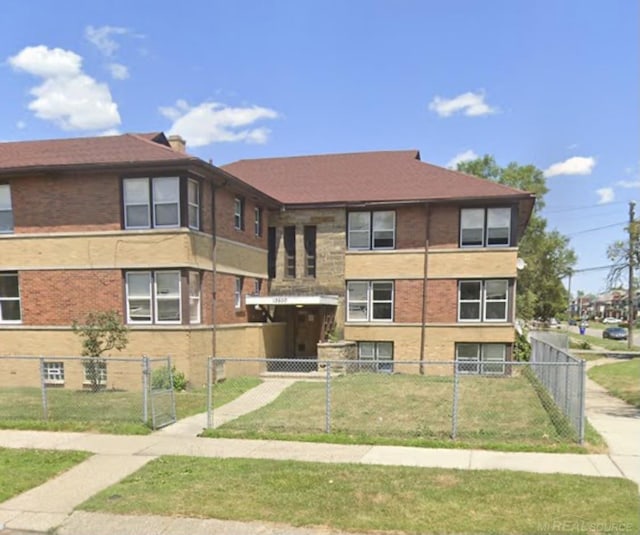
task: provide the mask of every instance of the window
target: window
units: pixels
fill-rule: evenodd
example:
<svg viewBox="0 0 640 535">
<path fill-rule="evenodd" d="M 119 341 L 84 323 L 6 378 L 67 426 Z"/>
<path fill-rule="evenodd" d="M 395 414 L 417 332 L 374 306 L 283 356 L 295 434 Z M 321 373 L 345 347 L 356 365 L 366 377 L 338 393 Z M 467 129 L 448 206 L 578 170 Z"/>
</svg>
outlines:
<svg viewBox="0 0 640 535">
<path fill-rule="evenodd" d="M 273 280 L 276 276 L 276 227 L 268 227 L 268 277 Z"/>
<path fill-rule="evenodd" d="M 43 362 L 43 371 L 44 379 L 45 383 L 50 384 L 64 384 L 64 362 Z"/>
<path fill-rule="evenodd" d="M 99 385 L 106 385 L 107 381 L 107 365 L 105 361 L 94 359 L 87 359 L 83 362 L 84 372 L 84 384 L 93 384 L 92 376 L 96 378 L 96 383 Z"/>
<path fill-rule="evenodd" d="M 495 280 L 479 281 L 459 281 L 458 301 L 459 305 L 458 316 L 459 321 L 507 321 L 508 306 L 509 284 L 507 280 Z"/>
<path fill-rule="evenodd" d="M 358 342 L 358 357 L 360 361 L 369 364 L 364 369 L 371 369 L 372 371 L 393 373 L 393 342 Z"/>
<path fill-rule="evenodd" d="M 191 270 L 188 275 L 189 297 L 189 302 L 190 324 L 197 324 L 201 323 L 201 294 L 200 273 Z"/>
<path fill-rule="evenodd" d="M 243 277 L 236 277 L 235 280 L 234 302 L 236 310 L 242 308 L 242 297 L 243 281 Z"/>
<path fill-rule="evenodd" d="M 505 374 L 506 344 L 460 343 L 456 345 L 456 352 L 457 368 L 459 373 L 468 374 Z"/>
<path fill-rule="evenodd" d="M 286 226 L 284 229 L 285 261 L 285 276 L 291 278 L 296 278 L 296 254 L 295 231 L 295 226 Z"/>
<path fill-rule="evenodd" d="M 262 286 L 262 279 L 255 279 L 254 282 L 254 295 L 258 296 L 261 294 Z"/>
<path fill-rule="evenodd" d="M 470 208 L 461 210 L 460 223 L 460 243 L 461 247 L 506 246 L 510 245 L 511 223 L 511 208 Z"/>
<path fill-rule="evenodd" d="M 316 226 L 305 226 L 304 229 L 305 262 L 305 275 L 309 277 L 316 277 Z"/>
<path fill-rule="evenodd" d="M 188 181 L 188 224 L 190 229 L 200 230 L 200 186 L 198 181 L 190 179 Z"/>
<path fill-rule="evenodd" d="M 395 211 L 376 211 L 374 212 L 350 212 L 348 215 L 348 249 L 393 249 L 395 246 Z"/>
<path fill-rule="evenodd" d="M 0 184 L 0 233 L 8 233 L 14 231 L 14 226 L 12 208 L 10 186 L 7 184 Z"/>
<path fill-rule="evenodd" d="M 128 323 L 181 323 L 181 284 L 179 271 L 158 271 L 156 272 L 127 272 L 126 277 L 127 311 Z"/>
<path fill-rule="evenodd" d="M 349 281 L 347 284 L 347 321 L 393 321 L 393 282 L 387 281 Z"/>
<path fill-rule="evenodd" d="M 180 225 L 180 202 L 179 185 L 180 179 L 176 177 L 158 177 L 150 179 L 144 178 L 129 178 L 123 180 L 123 192 L 125 228 L 130 229 L 163 228 L 176 227 Z"/>
<path fill-rule="evenodd" d="M 19 323 L 21 320 L 21 312 L 18 274 L 15 272 L 10 272 L 6 273 L 0 273 L 0 323 Z"/>
<path fill-rule="evenodd" d="M 256 237 L 261 237 L 262 235 L 262 209 L 259 207 L 255 207 L 254 212 L 254 233 Z"/>
<path fill-rule="evenodd" d="M 244 199 L 237 196 L 234 200 L 234 228 L 238 230 L 244 230 L 245 226 L 244 225 Z"/>
</svg>

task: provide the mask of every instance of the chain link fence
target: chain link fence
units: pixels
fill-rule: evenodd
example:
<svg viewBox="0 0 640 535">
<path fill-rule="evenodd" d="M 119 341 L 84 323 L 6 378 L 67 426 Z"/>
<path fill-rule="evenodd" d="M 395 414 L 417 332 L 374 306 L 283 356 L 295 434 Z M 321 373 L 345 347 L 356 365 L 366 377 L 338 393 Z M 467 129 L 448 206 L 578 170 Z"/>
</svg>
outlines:
<svg viewBox="0 0 640 535">
<path fill-rule="evenodd" d="M 0 421 L 4 427 L 19 426 L 29 427 L 35 421 L 49 422 L 75 422 L 92 423 L 104 426 L 110 423 L 123 423 L 146 424 L 154 429 L 175 421 L 175 401 L 173 393 L 171 378 L 171 361 L 170 357 L 156 358 L 114 357 L 96 358 L 67 356 L 45 357 L 20 356 L 1 356 L 0 361 Z"/>
<path fill-rule="evenodd" d="M 570 420 L 558 417 L 560 410 L 550 398 L 528 362 L 492 361 L 320 361 L 313 359 L 268 359 L 214 358 L 209 360 L 209 382 L 208 427 L 217 429 L 216 436 L 301 438 L 305 435 L 333 434 L 342 436 L 346 440 L 370 442 L 378 439 L 405 444 L 458 440 L 471 445 L 494 444 L 540 445 L 579 442 L 579 433 Z M 214 409 L 216 382 L 249 375 L 261 375 L 263 383 L 227 405 Z M 566 376 L 573 363 L 536 362 L 537 369 L 560 368 Z"/>
<path fill-rule="evenodd" d="M 545 332 L 533 332 L 530 334 L 531 352 L 530 370 L 535 379 L 544 390 L 543 402 L 551 408 L 547 409 L 554 419 L 560 421 L 567 420 L 575 431 L 578 442 L 582 444 L 584 440 L 585 426 L 586 364 L 585 361 L 571 355 L 568 350 L 568 338 L 566 334 L 555 333 L 551 336 Z"/>
</svg>

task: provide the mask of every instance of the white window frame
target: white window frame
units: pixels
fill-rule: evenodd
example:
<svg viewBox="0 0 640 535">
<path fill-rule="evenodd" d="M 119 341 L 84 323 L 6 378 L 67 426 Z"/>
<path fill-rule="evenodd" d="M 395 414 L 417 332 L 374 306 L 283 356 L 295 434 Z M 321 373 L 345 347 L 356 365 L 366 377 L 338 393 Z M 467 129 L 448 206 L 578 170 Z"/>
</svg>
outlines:
<svg viewBox="0 0 640 535">
<path fill-rule="evenodd" d="M 506 371 L 506 344 L 500 343 L 485 343 L 465 342 L 456 344 L 455 355 L 455 359 L 457 363 L 457 373 L 467 375 L 504 375 Z M 476 346 L 476 353 L 474 357 L 460 357 L 459 352 L 462 346 Z M 500 358 L 489 357 L 487 354 L 490 348 L 500 348 Z"/>
<path fill-rule="evenodd" d="M 173 270 L 154 271 L 154 305 L 155 323 L 160 324 L 180 324 L 182 321 L 182 301 L 181 297 L 182 293 L 182 283 L 180 271 Z M 178 303 L 178 320 L 159 320 L 158 305 L 160 301 L 174 301 L 177 299 Z M 177 275 L 178 285 L 177 293 L 160 294 L 158 291 L 158 275 Z"/>
<path fill-rule="evenodd" d="M 153 296 L 153 272 L 147 271 L 133 271 L 125 273 L 125 286 L 127 315 L 127 323 L 132 324 L 152 324 L 154 319 L 153 315 L 154 311 Z M 139 320 L 131 318 L 131 306 L 130 304 L 131 300 L 144 300 L 149 299 L 149 320 Z M 148 294 L 142 295 L 131 295 L 130 290 L 129 278 L 134 275 L 137 276 L 146 275 L 148 279 Z"/>
<path fill-rule="evenodd" d="M 234 285 L 235 283 L 234 296 L 234 303 L 235 309 L 241 309 L 242 305 L 242 296 L 243 282 L 243 277 L 236 275 Z"/>
<path fill-rule="evenodd" d="M 188 227 L 195 230 L 200 230 L 200 182 L 189 178 L 187 187 L 188 215 Z M 195 192 L 195 199 L 192 201 L 192 191 Z M 191 221 L 195 217 L 195 222 Z"/>
<path fill-rule="evenodd" d="M 153 228 L 175 228 L 180 227 L 180 177 L 175 177 L 164 176 L 160 177 L 152 177 L 152 190 L 153 216 Z M 176 205 L 176 217 L 177 219 L 175 223 L 163 224 L 157 224 L 157 217 L 156 208 L 160 206 L 165 206 L 168 205 Z M 157 195 L 156 194 L 155 186 L 161 182 L 166 182 L 170 180 L 173 181 L 175 198 L 169 200 L 165 200 L 161 202 L 156 199 Z"/>
<path fill-rule="evenodd" d="M 256 237 L 262 237 L 262 207 L 254 207 L 254 233 Z"/>
<path fill-rule="evenodd" d="M 51 362 L 43 362 L 43 379 L 46 384 L 65 384 L 64 362 L 60 361 L 53 361 Z"/>
<path fill-rule="evenodd" d="M 125 273 L 125 285 L 127 316 L 127 323 L 136 325 L 163 324 L 182 324 L 182 279 L 180 270 L 158 270 L 156 271 L 129 271 Z M 178 299 L 178 320 L 158 320 L 158 301 Z M 178 280 L 178 290 L 177 295 L 173 293 L 158 295 L 157 276 L 160 274 L 173 274 L 177 276 Z M 131 309 L 130 304 L 131 300 L 141 300 L 144 299 L 149 299 L 150 320 L 137 320 L 132 318 L 130 313 Z M 147 275 L 149 282 L 149 293 L 144 295 L 131 295 L 130 288 L 129 279 L 131 275 Z"/>
<path fill-rule="evenodd" d="M 152 227 L 150 201 L 149 178 L 125 178 L 123 181 L 123 194 L 124 216 L 124 222 L 125 229 L 148 229 Z M 136 202 L 129 202 L 127 195 L 127 189 L 126 185 L 130 182 L 144 182 L 147 195 L 146 203 Z M 127 207 L 129 206 L 146 206 L 147 210 L 147 217 L 148 225 L 130 225 L 128 221 L 128 216 Z"/>
<path fill-rule="evenodd" d="M 22 311 L 21 307 L 20 286 L 19 276 L 17 272 L 0 272 L 0 278 L 5 277 L 15 277 L 16 281 L 16 285 L 18 290 L 18 296 L 8 296 L 0 295 L 0 324 L 18 324 L 22 323 Z M 5 302 L 16 302 L 17 300 L 18 304 L 19 317 L 17 320 L 13 319 L 7 319 L 3 318 L 2 305 Z"/>
<path fill-rule="evenodd" d="M 488 279 L 484 280 L 462 280 L 458 281 L 458 322 L 470 322 L 474 323 L 483 322 L 503 323 L 508 321 L 509 313 L 509 304 L 511 297 L 510 283 L 508 279 Z M 505 297 L 498 299 L 489 299 L 487 296 L 487 285 L 490 283 L 503 283 L 505 287 Z M 479 299 L 467 299 L 463 300 L 461 296 L 462 292 L 462 286 L 466 284 L 479 284 Z M 487 318 L 487 305 L 493 303 L 504 303 L 504 317 L 498 318 Z M 474 318 L 461 318 L 462 305 L 465 303 L 478 303 L 478 317 Z"/>
<path fill-rule="evenodd" d="M 100 359 L 97 363 L 98 367 L 98 385 L 106 385 L 108 377 L 107 368 L 107 364 L 104 359 Z M 92 383 L 91 378 L 86 374 L 88 373 L 87 368 L 88 360 L 91 358 L 87 358 L 83 363 L 83 384 L 87 385 Z"/>
<path fill-rule="evenodd" d="M 509 247 L 511 244 L 511 227 L 512 207 L 484 207 L 480 208 L 476 207 L 461 208 L 460 213 L 460 221 L 459 244 L 460 248 L 501 247 Z M 508 212 L 509 217 L 509 221 L 507 229 L 507 243 L 489 243 L 491 231 L 502 227 L 489 227 L 489 221 L 493 215 L 499 212 Z M 465 244 L 463 238 L 464 230 L 480 229 L 482 236 L 480 243 Z M 473 226 L 465 227 L 464 224 L 465 213 L 470 214 L 471 212 L 482 213 L 482 226 Z"/>
<path fill-rule="evenodd" d="M 14 220 L 13 215 L 11 193 L 11 189 L 9 184 L 0 184 L 0 213 L 9 213 L 9 218 L 10 226 L 6 228 L 0 228 L 0 234 L 9 233 L 14 233 Z"/>
<path fill-rule="evenodd" d="M 396 246 L 396 212 L 393 210 L 379 210 L 375 211 L 352 211 L 348 213 L 347 224 L 347 247 L 351 250 L 393 250 Z M 376 246 L 376 233 L 388 232 L 392 231 L 392 246 Z M 391 228 L 376 228 L 376 220 L 383 214 L 389 213 L 393 214 L 393 224 Z M 352 220 L 360 216 L 367 216 L 366 229 L 352 229 Z M 352 236 L 358 234 L 367 235 L 367 245 L 359 246 L 353 245 L 353 241 Z"/>
<path fill-rule="evenodd" d="M 201 277 L 199 272 L 195 271 L 189 271 L 188 275 L 189 297 L 189 320 L 190 324 L 201 324 Z"/>
<path fill-rule="evenodd" d="M 377 372 L 389 373 L 393 373 L 394 365 L 394 346 L 393 342 L 385 341 L 360 341 L 358 344 L 358 360 L 362 363 L 371 363 L 373 370 Z M 380 350 L 382 345 L 387 346 L 388 344 L 391 348 L 391 354 L 390 358 L 380 358 Z"/>
<path fill-rule="evenodd" d="M 387 323 L 394 321 L 394 282 L 385 280 L 383 281 L 347 281 L 347 288 L 346 297 L 347 301 L 346 306 L 347 322 L 364 322 Z M 375 286 L 391 285 L 391 298 L 388 300 L 374 300 L 374 294 Z M 375 304 L 380 304 L 385 303 L 389 304 L 391 313 L 389 318 L 374 318 L 374 312 Z M 350 299 L 350 287 L 365 286 L 366 292 L 366 300 L 356 300 Z M 350 315 L 350 304 L 365 305 L 365 318 L 355 318 Z"/>
<path fill-rule="evenodd" d="M 262 285 L 262 279 L 257 278 L 255 279 L 254 280 L 254 295 L 259 296 L 261 295 Z"/>
<path fill-rule="evenodd" d="M 234 197 L 234 230 L 244 230 L 244 199 L 240 197 Z"/>
</svg>

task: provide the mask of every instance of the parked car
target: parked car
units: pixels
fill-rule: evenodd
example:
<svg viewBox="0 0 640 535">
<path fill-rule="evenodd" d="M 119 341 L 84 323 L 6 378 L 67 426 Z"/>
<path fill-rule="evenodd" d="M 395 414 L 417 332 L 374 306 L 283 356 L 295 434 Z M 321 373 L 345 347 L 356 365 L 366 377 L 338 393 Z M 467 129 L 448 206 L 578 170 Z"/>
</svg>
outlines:
<svg viewBox="0 0 640 535">
<path fill-rule="evenodd" d="M 569 319 L 568 321 L 568 325 L 572 326 L 576 326 L 577 324 L 577 320 L 573 319 Z"/>
<path fill-rule="evenodd" d="M 552 328 L 556 328 L 560 329 L 561 327 L 560 323 L 559 322 L 556 318 L 551 318 L 549 321 L 549 326 Z"/>
<path fill-rule="evenodd" d="M 622 320 L 618 318 L 611 317 L 607 317 L 602 320 L 603 325 L 604 324 L 617 324 L 621 323 Z"/>
<path fill-rule="evenodd" d="M 602 335 L 603 339 L 623 340 L 627 340 L 628 335 L 628 331 L 621 327 L 608 327 L 604 329 Z"/>
</svg>

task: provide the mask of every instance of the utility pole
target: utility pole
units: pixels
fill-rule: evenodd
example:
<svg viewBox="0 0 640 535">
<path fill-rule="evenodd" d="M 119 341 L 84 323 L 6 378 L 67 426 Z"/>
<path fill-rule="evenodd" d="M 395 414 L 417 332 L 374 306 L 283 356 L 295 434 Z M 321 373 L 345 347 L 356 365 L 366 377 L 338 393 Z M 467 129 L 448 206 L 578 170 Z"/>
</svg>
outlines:
<svg viewBox="0 0 640 535">
<path fill-rule="evenodd" d="M 635 212 L 635 201 L 629 201 L 629 245 L 628 298 L 628 347 L 631 351 L 634 342 L 633 337 L 634 323 L 636 318 L 633 304 L 634 298 L 634 246 L 635 234 L 634 230 Z"/>
</svg>

